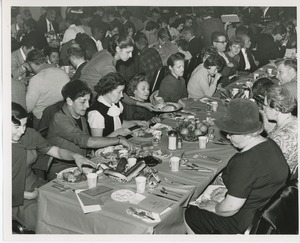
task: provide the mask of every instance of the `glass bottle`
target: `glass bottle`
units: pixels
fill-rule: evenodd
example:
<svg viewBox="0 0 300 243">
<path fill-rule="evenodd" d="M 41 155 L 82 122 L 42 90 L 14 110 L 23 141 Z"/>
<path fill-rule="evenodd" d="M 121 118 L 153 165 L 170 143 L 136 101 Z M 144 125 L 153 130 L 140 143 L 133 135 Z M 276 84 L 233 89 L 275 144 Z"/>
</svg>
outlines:
<svg viewBox="0 0 300 243">
<path fill-rule="evenodd" d="M 177 136 L 178 136 L 176 131 L 173 130 L 169 132 L 168 135 L 168 149 L 171 150 L 176 150 L 177 148 Z"/>
</svg>

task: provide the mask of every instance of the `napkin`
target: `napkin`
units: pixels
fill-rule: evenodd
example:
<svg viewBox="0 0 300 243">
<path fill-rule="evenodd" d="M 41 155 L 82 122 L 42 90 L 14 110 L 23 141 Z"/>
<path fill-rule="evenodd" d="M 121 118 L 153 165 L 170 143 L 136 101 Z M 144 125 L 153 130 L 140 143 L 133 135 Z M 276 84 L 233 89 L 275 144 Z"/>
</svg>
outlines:
<svg viewBox="0 0 300 243">
<path fill-rule="evenodd" d="M 80 195 L 81 191 L 86 190 L 84 189 L 79 189 L 74 191 L 78 199 L 80 205 L 82 209 L 85 214 L 88 213 L 101 210 L 101 206 L 96 201 L 85 196 L 81 194 Z"/>
<path fill-rule="evenodd" d="M 212 200 L 211 195 L 214 190 L 221 187 L 224 188 L 226 188 L 222 185 L 209 185 L 206 189 L 196 200 L 197 201 L 190 202 L 189 205 L 192 205 L 197 206 L 197 203 L 204 202 L 202 201 Z M 225 198 L 219 198 L 217 201 L 219 202 L 223 200 Z"/>
<path fill-rule="evenodd" d="M 158 213 L 159 214 L 161 213 L 173 204 L 173 202 L 171 202 L 162 198 L 158 197 L 154 195 L 148 195 L 147 198 L 146 198 L 139 203 L 139 206 L 148 210 L 152 212 Z"/>
</svg>

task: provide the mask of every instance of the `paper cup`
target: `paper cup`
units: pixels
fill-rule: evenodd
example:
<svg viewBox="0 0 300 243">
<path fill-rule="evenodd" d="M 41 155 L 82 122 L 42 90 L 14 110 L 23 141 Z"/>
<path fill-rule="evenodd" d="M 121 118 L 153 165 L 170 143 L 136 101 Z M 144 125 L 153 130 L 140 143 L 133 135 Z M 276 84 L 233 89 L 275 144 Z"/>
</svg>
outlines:
<svg viewBox="0 0 300 243">
<path fill-rule="evenodd" d="M 212 109 L 215 113 L 217 110 L 218 106 L 218 102 L 217 101 L 213 101 L 214 102 L 211 102 L 212 105 Z"/>
<path fill-rule="evenodd" d="M 201 149 L 205 149 L 207 144 L 209 140 L 207 136 L 200 136 L 198 137 L 199 143 L 199 148 Z"/>
<path fill-rule="evenodd" d="M 268 68 L 267 71 L 268 75 L 271 76 L 273 71 L 273 69 L 272 68 Z"/>
<path fill-rule="evenodd" d="M 232 92 L 232 96 L 235 96 L 239 91 L 239 89 L 237 88 L 233 88 Z"/>
<path fill-rule="evenodd" d="M 254 73 L 253 77 L 255 81 L 256 80 L 259 78 L 259 73 Z"/>
<path fill-rule="evenodd" d="M 169 164 L 171 168 L 171 171 L 175 172 L 179 171 L 180 158 L 178 157 L 171 157 L 169 161 Z"/>
<path fill-rule="evenodd" d="M 129 158 L 128 161 L 128 165 L 131 167 L 135 165 L 137 160 L 136 158 Z"/>
<path fill-rule="evenodd" d="M 96 187 L 97 183 L 97 181 L 98 175 L 95 173 L 89 173 L 88 175 L 87 173 L 88 188 L 92 188 Z"/>
<path fill-rule="evenodd" d="M 146 182 L 146 177 L 142 176 L 139 176 L 135 178 L 136 184 L 136 192 L 139 193 L 143 193 L 145 192 Z"/>
</svg>

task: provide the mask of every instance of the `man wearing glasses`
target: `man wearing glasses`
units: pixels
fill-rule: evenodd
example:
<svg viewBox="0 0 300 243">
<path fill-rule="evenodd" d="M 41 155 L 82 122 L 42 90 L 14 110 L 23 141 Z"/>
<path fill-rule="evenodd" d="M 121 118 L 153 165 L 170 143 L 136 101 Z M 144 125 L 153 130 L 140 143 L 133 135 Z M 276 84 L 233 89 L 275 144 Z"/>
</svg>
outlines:
<svg viewBox="0 0 300 243">
<path fill-rule="evenodd" d="M 271 34 L 262 33 L 262 34 L 258 36 L 257 44 L 256 57 L 256 58 L 259 62 L 259 67 L 263 66 L 269 63 L 269 60 L 273 60 L 276 59 L 281 58 L 284 56 L 286 49 L 286 44 L 288 40 L 286 39 L 285 38 L 287 31 L 285 26 L 281 25 L 277 25 L 272 31 Z"/>
<path fill-rule="evenodd" d="M 221 33 L 222 32 L 214 31 L 211 36 L 212 46 L 216 49 L 218 53 L 224 60 L 226 64 L 219 73 L 222 75 L 222 76 L 218 82 L 222 84 L 222 88 L 223 87 L 227 86 L 230 82 L 230 77 L 234 75 L 235 73 L 234 68 L 234 64 L 229 61 L 225 54 L 227 44 L 227 40 L 225 34 Z"/>
</svg>

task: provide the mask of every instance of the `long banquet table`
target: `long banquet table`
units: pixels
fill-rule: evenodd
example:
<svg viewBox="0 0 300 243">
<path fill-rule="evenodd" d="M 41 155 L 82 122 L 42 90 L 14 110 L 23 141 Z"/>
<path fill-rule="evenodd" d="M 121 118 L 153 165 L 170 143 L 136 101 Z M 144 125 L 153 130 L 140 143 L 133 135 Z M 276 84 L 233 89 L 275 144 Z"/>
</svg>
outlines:
<svg viewBox="0 0 300 243">
<path fill-rule="evenodd" d="M 38 202 L 38 219 L 36 233 L 39 234 L 139 234 L 185 234 L 185 228 L 183 222 L 184 209 L 191 200 L 195 200 L 203 191 L 215 177 L 226 165 L 228 161 L 236 151 L 231 145 L 222 145 L 209 142 L 206 149 L 199 150 L 198 142 L 190 142 L 184 141 L 182 149 L 172 151 L 172 156 L 179 156 L 184 152 L 187 154 L 200 152 L 206 155 L 211 155 L 220 157 L 222 161 L 218 163 L 202 158 L 192 159 L 192 162 L 211 170 L 211 172 L 187 171 L 182 170 L 183 165 L 178 172 L 172 172 L 168 163 L 169 159 L 164 159 L 162 163 L 156 166 L 161 182 L 154 192 L 159 192 L 162 186 L 179 191 L 184 195 L 179 201 L 170 205 L 170 210 L 160 215 L 161 222 L 149 223 L 127 214 L 125 210 L 131 206 L 139 208 L 139 205 L 134 205 L 127 202 L 117 202 L 112 200 L 110 196 L 111 192 L 106 193 L 100 198 L 104 205 L 101 205 L 102 210 L 86 214 L 84 214 L 77 198 L 73 191 L 60 192 L 56 189 L 52 187 L 53 182 L 50 182 L 40 188 Z M 135 192 L 136 188 L 134 180 L 128 183 L 121 183 L 113 181 L 105 176 L 103 176 L 97 180 L 99 185 L 107 185 L 115 190 L 120 189 L 129 189 Z M 186 110 L 193 111 L 200 120 L 204 120 L 207 116 L 206 109 L 206 105 L 200 101 L 188 100 Z M 215 118 L 224 114 L 224 107 L 218 98 L 212 98 L 219 102 L 219 107 L 217 112 L 212 112 L 211 117 Z M 164 131 L 161 143 L 153 149 L 167 148 L 167 135 Z M 176 125 L 176 121 L 171 119 L 164 119 L 164 123 L 173 127 Z M 213 127 L 215 135 L 215 141 L 220 138 L 221 134 L 216 127 Z M 176 184 L 168 182 L 164 178 L 177 182 L 183 183 L 189 185 Z M 75 188 L 87 188 L 87 184 Z M 144 194 L 148 198 L 148 188 Z"/>
</svg>

